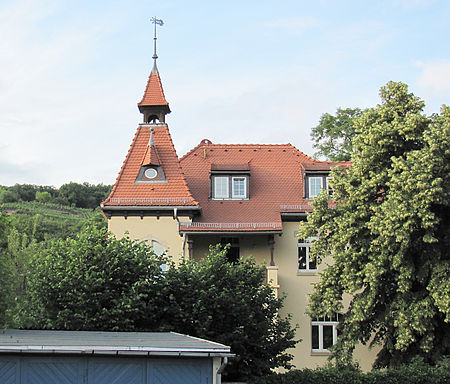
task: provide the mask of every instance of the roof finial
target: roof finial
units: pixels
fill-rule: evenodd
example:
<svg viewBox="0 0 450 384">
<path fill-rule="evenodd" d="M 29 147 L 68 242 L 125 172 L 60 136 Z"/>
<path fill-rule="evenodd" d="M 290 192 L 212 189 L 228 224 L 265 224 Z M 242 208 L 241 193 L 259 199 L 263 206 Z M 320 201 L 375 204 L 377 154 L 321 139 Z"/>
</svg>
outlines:
<svg viewBox="0 0 450 384">
<path fill-rule="evenodd" d="M 152 57 L 154 59 L 154 63 L 152 71 L 152 73 L 157 72 L 158 72 L 156 64 L 156 61 L 158 57 L 156 51 L 156 42 L 157 38 L 156 33 L 157 29 L 157 25 L 162 26 L 164 25 L 163 20 L 153 17 L 151 20 L 154 25 L 154 53 Z"/>
</svg>

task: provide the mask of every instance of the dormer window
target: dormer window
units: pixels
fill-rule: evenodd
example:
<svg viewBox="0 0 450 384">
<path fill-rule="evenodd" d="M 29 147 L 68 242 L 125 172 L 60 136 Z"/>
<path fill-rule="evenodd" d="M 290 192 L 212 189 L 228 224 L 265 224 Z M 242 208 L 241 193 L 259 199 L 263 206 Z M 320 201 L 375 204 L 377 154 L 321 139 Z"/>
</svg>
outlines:
<svg viewBox="0 0 450 384">
<path fill-rule="evenodd" d="M 232 177 L 232 198 L 239 199 L 243 199 L 247 198 L 247 178 L 245 177 Z"/>
<path fill-rule="evenodd" d="M 217 199 L 228 199 L 229 197 L 229 177 L 227 176 L 215 176 L 213 178 L 214 192 L 213 196 Z"/>
<path fill-rule="evenodd" d="M 211 190 L 210 197 L 214 200 L 245 200 L 249 199 L 249 186 L 250 174 L 249 163 L 243 164 L 211 164 Z"/>
<path fill-rule="evenodd" d="M 167 178 L 166 180 L 165 175 L 161 166 L 147 165 L 146 166 L 142 166 L 137 177 L 135 181 L 135 183 L 167 183 Z"/>
<path fill-rule="evenodd" d="M 304 196 L 308 199 L 314 199 L 324 189 L 329 188 L 328 183 L 330 178 L 327 173 L 321 172 L 323 173 L 308 173 L 305 175 Z"/>
<path fill-rule="evenodd" d="M 308 179 L 309 183 L 309 198 L 313 198 L 317 196 L 323 188 L 323 177 L 314 177 L 310 176 Z"/>
<path fill-rule="evenodd" d="M 244 200 L 249 198 L 248 184 L 249 176 L 247 175 L 222 175 L 211 175 L 211 193 L 211 198 L 218 200 Z"/>
</svg>

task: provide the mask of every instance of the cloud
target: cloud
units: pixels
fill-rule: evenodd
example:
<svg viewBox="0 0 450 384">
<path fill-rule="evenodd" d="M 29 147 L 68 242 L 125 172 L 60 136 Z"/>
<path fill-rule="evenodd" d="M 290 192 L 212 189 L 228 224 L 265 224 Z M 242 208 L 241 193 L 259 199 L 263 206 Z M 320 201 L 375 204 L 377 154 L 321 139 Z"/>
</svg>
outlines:
<svg viewBox="0 0 450 384">
<path fill-rule="evenodd" d="M 419 62 L 415 64 L 421 69 L 421 73 L 418 80 L 418 84 L 422 87 L 427 88 L 434 92 L 441 93 L 450 92 L 450 60 L 438 60 L 440 61 L 424 62 Z"/>
</svg>

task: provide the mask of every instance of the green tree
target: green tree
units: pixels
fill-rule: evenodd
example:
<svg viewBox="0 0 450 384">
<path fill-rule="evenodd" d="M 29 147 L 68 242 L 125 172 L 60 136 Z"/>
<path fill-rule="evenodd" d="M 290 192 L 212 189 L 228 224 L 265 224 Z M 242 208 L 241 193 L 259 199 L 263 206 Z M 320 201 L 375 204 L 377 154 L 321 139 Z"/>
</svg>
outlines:
<svg viewBox="0 0 450 384">
<path fill-rule="evenodd" d="M 10 226 L 7 218 L 0 210 L 0 328 L 5 327 L 8 322 L 8 311 L 14 303 L 14 269 L 12 261 L 7 249 L 7 238 Z"/>
<path fill-rule="evenodd" d="M 351 159 L 353 148 L 352 142 L 356 134 L 354 123 L 355 118 L 361 115 L 362 111 L 358 108 L 345 108 L 347 109 L 338 108 L 335 116 L 328 113 L 322 115 L 318 125 L 312 129 L 311 136 L 314 142 L 313 147 L 317 149 L 315 156 L 324 156 L 327 160 L 338 161 L 347 161 Z"/>
<path fill-rule="evenodd" d="M 60 201 L 66 201 L 68 205 L 70 205 L 81 208 L 89 208 L 94 209 L 98 207 L 101 202 L 107 197 L 112 187 L 107 185 L 100 184 L 96 185 L 92 185 L 86 182 L 82 184 L 72 182 L 62 185 L 59 189 L 59 193 L 58 197 Z"/>
<path fill-rule="evenodd" d="M 9 203 L 19 201 L 19 196 L 17 193 L 17 192 L 12 191 L 7 187 L 0 187 L 0 203 Z"/>
<path fill-rule="evenodd" d="M 35 196 L 35 200 L 38 202 L 47 203 L 45 202 L 50 202 L 52 199 L 52 195 L 47 191 L 36 191 Z"/>
<path fill-rule="evenodd" d="M 349 359 L 356 343 L 380 343 L 381 347 L 375 366 L 393 365 L 407 361 L 418 355 L 433 363 L 450 351 L 450 108 L 443 106 L 440 115 L 429 118 L 422 113 L 424 103 L 408 91 L 406 84 L 390 82 L 380 92 L 382 103 L 375 108 L 368 110 L 355 120 L 355 127 L 358 134 L 354 141 L 353 165 L 345 170 L 336 167 L 332 172 L 336 208 L 329 208 L 327 195 L 323 193 L 313 202 L 314 211 L 300 228 L 301 236 L 320 235 L 311 250 L 319 261 L 330 255 L 334 262 L 325 268 L 310 298 L 310 314 L 315 317 L 343 311 L 342 299 L 344 294 L 351 294 L 351 301 L 340 327 L 340 336 L 334 350 L 334 357 L 338 360 Z"/>
<path fill-rule="evenodd" d="M 203 261 L 184 260 L 177 266 L 170 262 L 168 272 L 162 272 L 161 265 L 167 262 L 166 258 L 156 256 L 148 245 L 124 238 L 119 240 L 107 234 L 106 230 L 91 226 L 86 228 L 74 239 L 60 240 L 34 258 L 33 267 L 28 283 L 29 304 L 22 318 L 22 326 L 54 329 L 140 331 L 175 331 L 224 343 L 231 346 L 232 350 L 237 356 L 227 369 L 228 377 L 232 379 L 267 374 L 273 368 L 280 366 L 288 368 L 291 357 L 285 349 L 295 346 L 294 333 L 288 318 L 280 318 L 279 313 L 283 300 L 275 298 L 270 287 L 264 283 L 266 269 L 255 265 L 252 260 L 244 260 L 236 265 L 228 264 L 225 251 L 215 247 Z"/>
<path fill-rule="evenodd" d="M 160 302 L 156 306 L 165 308 L 161 322 L 162 329 L 179 332 L 229 345 L 237 356 L 229 362 L 224 374 L 228 381 L 245 380 L 251 377 L 269 374 L 273 368 L 279 367 L 290 368 L 291 355 L 285 351 L 295 346 L 294 336 L 296 332 L 291 326 L 289 317 L 283 318 L 278 314 L 284 300 L 275 298 L 271 289 L 265 282 L 265 267 L 256 265 L 252 258 L 242 259 L 234 265 L 228 262 L 225 249 L 218 246 L 210 248 L 209 255 L 198 261 L 185 259 L 176 269 L 173 265 L 166 273 Z"/>
<path fill-rule="evenodd" d="M 105 229 L 94 225 L 86 226 L 75 238 L 60 239 L 52 243 L 51 247 L 40 252 L 33 260 L 33 266 L 27 289 L 30 297 L 30 305 L 27 316 L 22 323 L 27 326 L 54 329 L 89 330 L 115 330 L 126 331 L 135 330 L 145 314 L 153 311 L 147 311 L 153 284 L 163 275 L 160 266 L 162 262 L 145 243 L 134 242 L 126 238 L 119 240 L 108 234 Z"/>
</svg>

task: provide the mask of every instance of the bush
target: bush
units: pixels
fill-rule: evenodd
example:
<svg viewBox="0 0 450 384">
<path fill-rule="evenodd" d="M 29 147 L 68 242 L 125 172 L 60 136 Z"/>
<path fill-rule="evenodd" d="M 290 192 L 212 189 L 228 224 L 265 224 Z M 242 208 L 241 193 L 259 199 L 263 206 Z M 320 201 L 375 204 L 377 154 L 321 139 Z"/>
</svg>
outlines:
<svg viewBox="0 0 450 384">
<path fill-rule="evenodd" d="M 44 203 L 49 202 L 52 198 L 51 194 L 47 191 L 36 191 L 35 198 L 36 201 Z"/>
<path fill-rule="evenodd" d="M 308 369 L 291 371 L 283 374 L 275 374 L 250 380 L 247 384 L 446 384 L 450 383 L 450 359 L 446 358 L 435 366 L 428 365 L 420 359 L 415 359 L 410 364 L 384 370 L 373 370 L 370 372 L 364 373 L 353 367 L 338 367 L 318 368 L 314 370 Z"/>
</svg>

